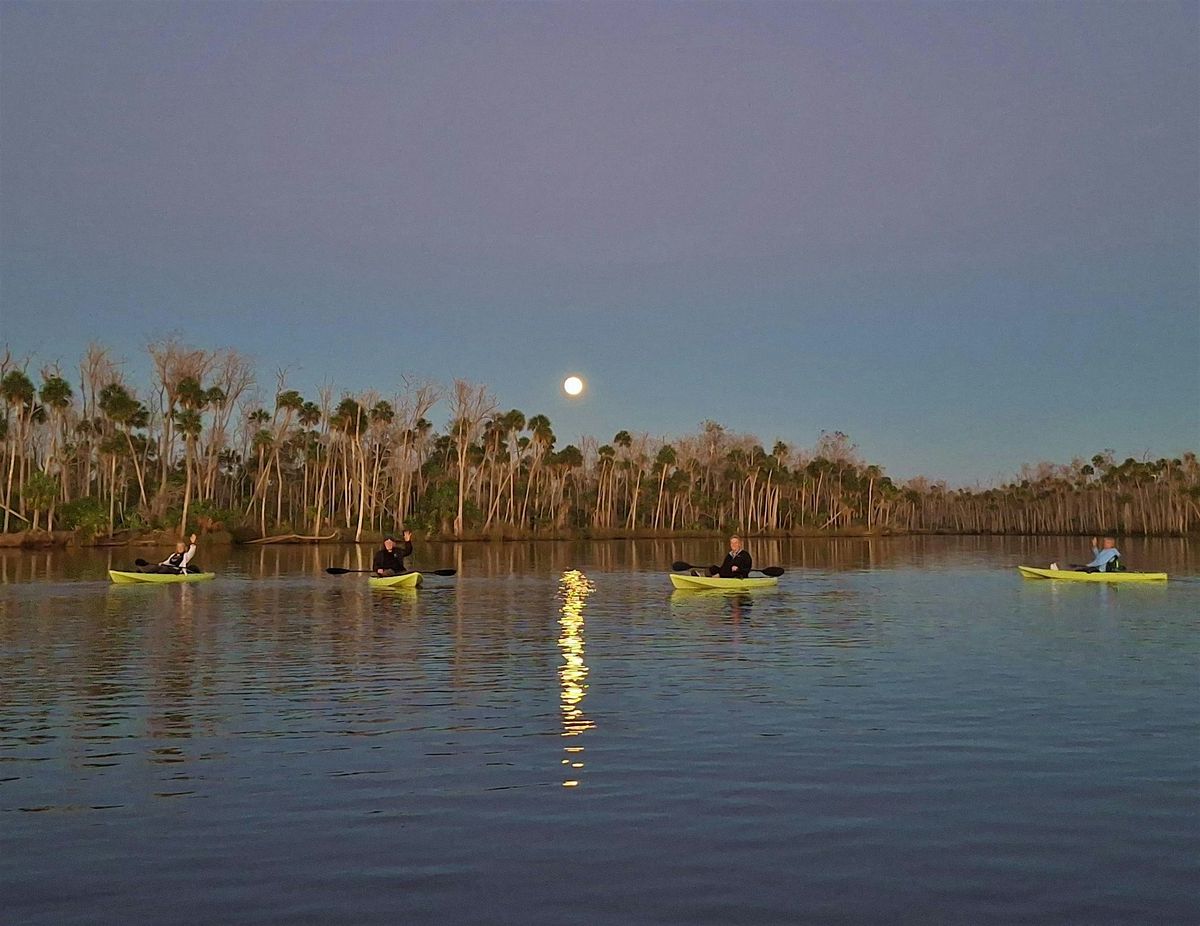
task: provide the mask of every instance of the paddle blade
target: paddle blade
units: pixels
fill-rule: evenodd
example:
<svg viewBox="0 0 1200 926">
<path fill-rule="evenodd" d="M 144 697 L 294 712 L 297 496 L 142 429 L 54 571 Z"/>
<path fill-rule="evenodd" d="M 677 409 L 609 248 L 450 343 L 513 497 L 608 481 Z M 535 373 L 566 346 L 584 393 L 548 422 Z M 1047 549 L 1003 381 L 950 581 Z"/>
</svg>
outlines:
<svg viewBox="0 0 1200 926">
<path fill-rule="evenodd" d="M 427 574 L 441 576 L 452 576 L 456 575 L 457 571 L 456 569 L 440 569 L 438 570 L 431 570 L 424 573 Z"/>
<path fill-rule="evenodd" d="M 355 571 L 350 569 L 335 567 L 326 567 L 325 572 L 331 575 L 341 575 L 348 574 Z"/>
<path fill-rule="evenodd" d="M 766 576 L 771 577 L 777 577 L 782 576 L 786 571 L 780 567 L 767 567 L 759 571 Z"/>
<path fill-rule="evenodd" d="M 139 558 L 135 560 L 135 565 L 139 567 L 143 567 L 149 565 L 150 565 L 146 560 Z"/>
<path fill-rule="evenodd" d="M 687 571 L 695 567 L 685 562 L 678 561 L 672 564 L 671 567 L 672 571 Z"/>
</svg>

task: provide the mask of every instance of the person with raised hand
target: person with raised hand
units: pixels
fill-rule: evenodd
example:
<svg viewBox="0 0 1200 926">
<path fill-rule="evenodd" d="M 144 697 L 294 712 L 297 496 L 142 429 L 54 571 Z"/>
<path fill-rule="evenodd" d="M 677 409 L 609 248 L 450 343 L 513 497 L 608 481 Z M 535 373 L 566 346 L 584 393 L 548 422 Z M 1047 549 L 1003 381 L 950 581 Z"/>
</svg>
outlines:
<svg viewBox="0 0 1200 926">
<path fill-rule="evenodd" d="M 197 535 L 192 533 L 187 544 L 181 541 L 176 544 L 175 551 L 160 563 L 142 567 L 140 571 L 147 573 L 164 574 L 183 574 L 198 573 L 204 571 L 198 567 L 191 564 L 197 551 Z"/>
<path fill-rule="evenodd" d="M 373 560 L 372 569 L 376 575 L 382 577 L 399 575 L 407 571 L 404 562 L 405 557 L 413 556 L 412 531 L 407 529 L 402 532 L 403 545 L 398 545 L 392 536 L 385 538 L 382 548 L 376 552 Z"/>
<path fill-rule="evenodd" d="M 1114 572 L 1120 570 L 1120 552 L 1116 547 L 1115 538 L 1111 536 L 1104 536 L 1102 540 L 1103 545 L 1099 547 L 1096 536 L 1091 540 L 1093 556 L 1092 562 L 1077 568 L 1087 572 Z"/>
</svg>

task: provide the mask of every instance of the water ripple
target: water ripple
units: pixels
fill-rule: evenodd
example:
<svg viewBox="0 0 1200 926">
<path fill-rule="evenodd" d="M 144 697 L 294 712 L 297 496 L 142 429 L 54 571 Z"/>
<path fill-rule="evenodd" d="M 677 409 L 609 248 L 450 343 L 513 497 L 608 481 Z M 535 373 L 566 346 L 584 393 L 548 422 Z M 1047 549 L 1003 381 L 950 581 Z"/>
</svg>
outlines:
<svg viewBox="0 0 1200 926">
<path fill-rule="evenodd" d="M 0 882 L 6 885 L 6 914 L 25 924 L 84 922 L 409 923 L 794 923 L 1196 923 L 1199 726 L 1194 708 L 1200 649 L 1195 586 L 1184 583 L 1147 595 L 1041 590 L 968 557 L 922 555 L 921 568 L 791 568 L 778 590 L 736 595 L 670 593 L 661 576 L 600 545 L 556 552 L 513 575 L 471 575 L 410 595 L 379 595 L 356 583 L 286 572 L 255 582 L 252 565 L 205 587 L 126 591 L 91 581 L 0 585 Z"/>
</svg>

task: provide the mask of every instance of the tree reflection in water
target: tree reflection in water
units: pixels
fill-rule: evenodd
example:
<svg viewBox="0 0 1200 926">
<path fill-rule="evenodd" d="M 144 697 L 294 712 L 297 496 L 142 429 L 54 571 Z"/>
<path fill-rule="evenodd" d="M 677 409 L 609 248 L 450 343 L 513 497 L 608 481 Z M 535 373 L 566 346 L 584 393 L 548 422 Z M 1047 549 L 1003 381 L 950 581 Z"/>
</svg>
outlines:
<svg viewBox="0 0 1200 926">
<path fill-rule="evenodd" d="M 560 611 L 559 622 L 561 631 L 558 643 L 563 659 L 559 668 L 561 709 L 563 717 L 563 736 L 569 740 L 564 747 L 566 755 L 562 762 L 566 769 L 563 787 L 575 787 L 579 785 L 578 770 L 583 769 L 583 747 L 572 740 L 595 726 L 584 714 L 581 704 L 586 695 L 588 669 L 585 662 L 584 615 L 586 600 L 594 591 L 595 585 L 581 571 L 569 570 L 562 574 L 559 585 Z"/>
</svg>

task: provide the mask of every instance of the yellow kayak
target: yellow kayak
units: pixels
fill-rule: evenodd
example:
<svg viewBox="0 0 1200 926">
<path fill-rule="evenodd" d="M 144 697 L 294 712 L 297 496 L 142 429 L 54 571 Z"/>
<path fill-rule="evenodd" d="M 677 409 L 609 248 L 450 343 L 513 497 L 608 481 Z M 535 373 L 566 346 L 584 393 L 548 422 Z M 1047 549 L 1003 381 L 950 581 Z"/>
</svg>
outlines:
<svg viewBox="0 0 1200 926">
<path fill-rule="evenodd" d="M 1100 572 L 1090 573 L 1077 570 L 1040 568 L 1028 566 L 1018 566 L 1021 575 L 1026 578 L 1039 578 L 1079 582 L 1115 582 L 1119 583 L 1158 582 L 1166 581 L 1168 577 L 1167 573 L 1125 572 Z"/>
<path fill-rule="evenodd" d="M 715 589 L 735 591 L 766 588 L 778 585 L 778 578 L 772 577 L 753 577 L 742 579 L 686 575 L 672 573 L 670 578 L 674 588 L 685 590 L 710 590 Z"/>
<path fill-rule="evenodd" d="M 109 569 L 109 577 L 114 584 L 167 584 L 192 583 L 214 579 L 216 574 L 211 572 L 180 574 L 127 572 Z"/>
<path fill-rule="evenodd" d="M 407 572 L 399 575 L 382 577 L 372 576 L 368 578 L 368 585 L 373 588 L 418 588 L 422 582 L 422 575 L 418 572 Z"/>
</svg>

